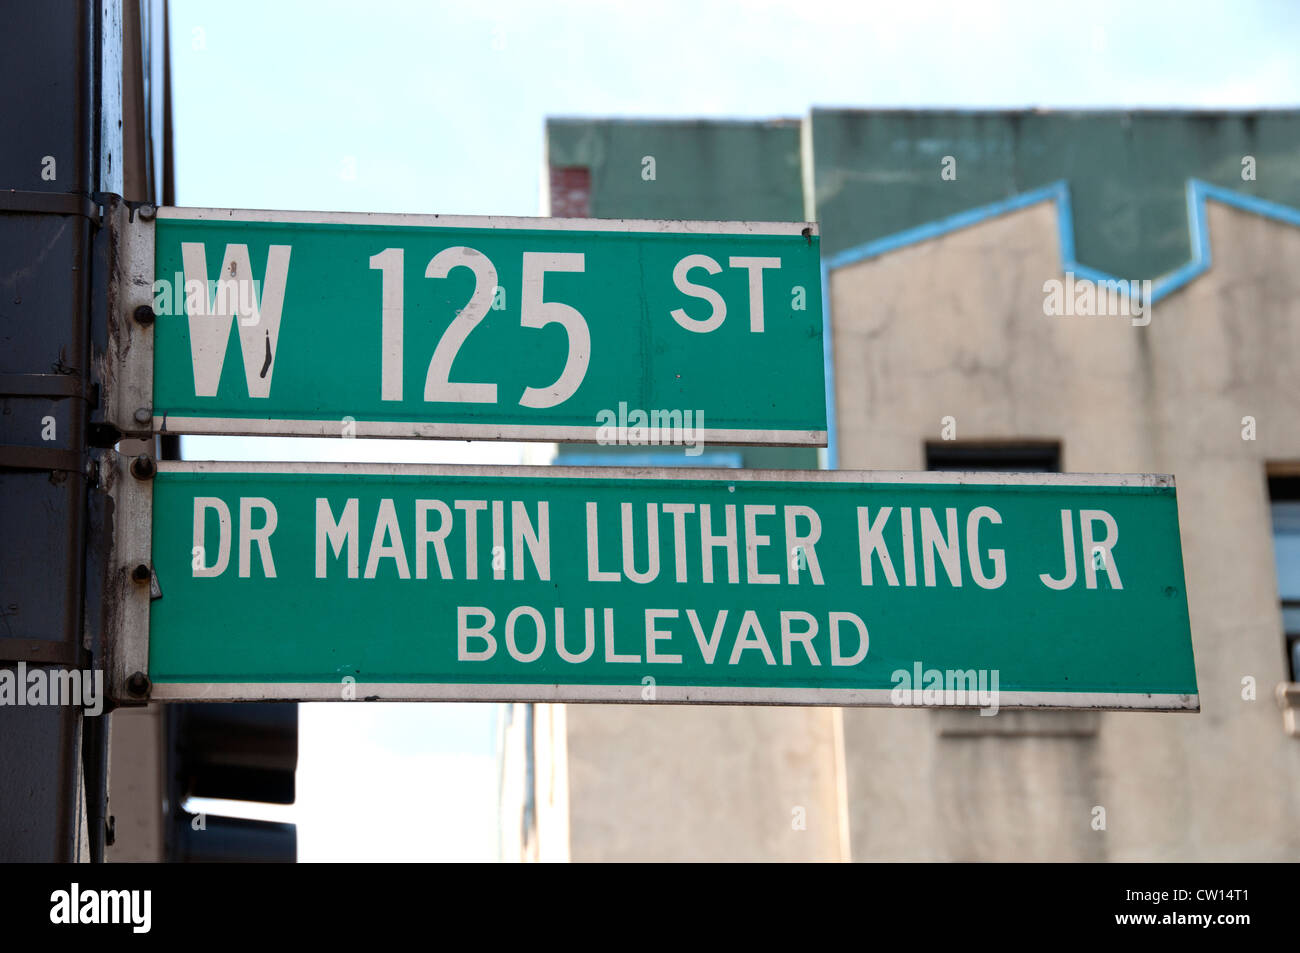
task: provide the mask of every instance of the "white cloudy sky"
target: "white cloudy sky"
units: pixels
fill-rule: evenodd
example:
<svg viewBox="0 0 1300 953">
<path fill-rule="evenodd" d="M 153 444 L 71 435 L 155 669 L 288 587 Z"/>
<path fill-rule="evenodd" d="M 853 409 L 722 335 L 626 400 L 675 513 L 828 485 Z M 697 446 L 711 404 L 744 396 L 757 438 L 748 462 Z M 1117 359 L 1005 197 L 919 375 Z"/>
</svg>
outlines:
<svg viewBox="0 0 1300 953">
<path fill-rule="evenodd" d="M 763 117 L 804 115 L 811 106 L 1104 107 L 1256 107 L 1300 104 L 1300 3 L 1112 0 L 936 3 L 804 0 L 558 0 L 518 2 L 172 0 L 177 200 L 190 206 L 529 215 L 539 213 L 544 121 L 549 116 Z M 303 705 L 298 805 L 277 813 L 298 822 L 301 859 L 490 859 L 496 851 L 493 705 Z M 517 463 L 525 452 L 516 445 L 189 440 L 186 457 L 238 459 L 409 459 Z"/>
</svg>

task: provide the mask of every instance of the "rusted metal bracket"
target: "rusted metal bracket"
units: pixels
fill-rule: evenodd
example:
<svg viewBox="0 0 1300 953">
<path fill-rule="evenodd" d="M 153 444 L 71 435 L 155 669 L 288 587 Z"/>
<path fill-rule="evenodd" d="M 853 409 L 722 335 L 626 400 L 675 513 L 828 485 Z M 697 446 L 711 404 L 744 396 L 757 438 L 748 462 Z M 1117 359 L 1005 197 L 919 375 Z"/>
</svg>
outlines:
<svg viewBox="0 0 1300 953">
<path fill-rule="evenodd" d="M 22 662 L 50 665 L 80 666 L 83 662 L 85 654 L 82 647 L 64 642 L 55 642 L 46 640 L 3 637 L 0 641 L 0 664 Z"/>
<path fill-rule="evenodd" d="M 75 215 L 87 218 L 97 227 L 101 222 L 102 204 L 92 196 L 68 192 L 48 192 L 9 190 L 0 190 L 0 213 L 32 214 Z"/>
<path fill-rule="evenodd" d="M 0 445 L 0 470 L 19 470 L 60 471 L 80 473 L 86 471 L 86 459 L 82 453 L 74 450 L 28 446 Z"/>
<path fill-rule="evenodd" d="M 66 398 L 74 398 L 89 399 L 85 387 L 80 376 L 68 374 L 0 374 L 0 397 L 25 397 L 59 399 Z"/>
<path fill-rule="evenodd" d="M 103 419 L 124 436 L 147 439 L 153 435 L 153 353 L 155 318 L 153 310 L 154 256 L 154 208 L 146 205 L 135 208 L 120 202 L 108 206 L 106 216 L 114 241 L 107 305 L 107 349 L 96 363 L 94 379 L 99 382 Z"/>
<path fill-rule="evenodd" d="M 107 652 L 105 663 L 110 698 L 118 705 L 140 705 L 148 701 L 149 691 L 148 671 L 149 611 L 151 602 L 162 594 L 152 560 L 152 480 L 138 475 L 132 470 L 133 459 L 110 451 L 104 454 L 101 470 L 103 489 L 113 501 L 114 528 L 105 593 L 105 611 L 104 633 Z"/>
<path fill-rule="evenodd" d="M 88 399 L 85 386 L 80 376 L 65 374 L 0 374 L 0 398 Z M 85 468 L 85 457 L 76 450 L 20 445 L 2 445 L 0 449 L 0 469 L 83 472 Z"/>
</svg>

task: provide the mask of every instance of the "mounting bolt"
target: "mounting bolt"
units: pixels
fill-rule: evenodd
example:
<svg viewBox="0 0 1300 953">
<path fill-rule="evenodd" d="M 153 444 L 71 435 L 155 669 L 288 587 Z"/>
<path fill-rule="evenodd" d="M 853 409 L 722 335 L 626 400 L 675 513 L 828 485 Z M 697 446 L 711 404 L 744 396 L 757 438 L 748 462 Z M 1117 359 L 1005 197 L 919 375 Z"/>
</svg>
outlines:
<svg viewBox="0 0 1300 953">
<path fill-rule="evenodd" d="M 127 689 L 132 695 L 142 697 L 147 695 L 151 688 L 151 683 L 149 678 L 143 672 L 135 672 L 127 679 Z"/>
<path fill-rule="evenodd" d="M 132 475 L 141 480 L 149 480 L 153 478 L 156 472 L 156 467 L 152 458 L 145 454 L 141 454 L 132 461 L 130 468 Z"/>
<path fill-rule="evenodd" d="M 145 204 L 137 207 L 136 214 L 142 219 L 147 221 L 155 219 L 157 208 L 151 204 Z"/>
<path fill-rule="evenodd" d="M 134 413 L 134 419 L 137 424 L 146 424 L 152 421 L 152 411 L 148 408 L 139 408 Z"/>
<path fill-rule="evenodd" d="M 134 318 L 137 323 L 143 326 L 151 326 L 154 322 L 156 318 L 155 312 L 151 306 L 142 304 L 136 307 L 134 314 Z"/>
<path fill-rule="evenodd" d="M 132 579 L 139 583 L 144 583 L 149 582 L 151 575 L 151 571 L 148 565 L 142 563 L 135 566 L 132 572 Z"/>
</svg>

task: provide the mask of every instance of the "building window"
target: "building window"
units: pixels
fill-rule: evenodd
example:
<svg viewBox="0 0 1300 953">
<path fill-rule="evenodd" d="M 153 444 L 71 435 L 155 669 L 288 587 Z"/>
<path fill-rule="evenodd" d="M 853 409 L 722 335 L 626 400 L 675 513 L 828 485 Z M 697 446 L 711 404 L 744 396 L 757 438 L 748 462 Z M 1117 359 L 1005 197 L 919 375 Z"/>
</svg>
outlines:
<svg viewBox="0 0 1300 953">
<path fill-rule="evenodd" d="M 935 714 L 939 736 L 949 739 L 996 736 L 1025 737 L 1093 738 L 1096 734 L 1099 720 L 1095 711 L 1005 711 L 992 718 L 982 716 L 976 711 L 936 709 Z M 981 443 L 936 441 L 926 443 L 926 466 L 930 471 L 1060 472 L 1061 451 L 1059 443 L 1052 441 Z"/>
<path fill-rule="evenodd" d="M 972 443 L 949 441 L 931 441 L 926 444 L 926 465 L 928 470 L 953 471 L 1060 472 L 1060 444 L 1055 442 Z"/>
<path fill-rule="evenodd" d="M 1274 551 L 1289 677 L 1290 682 L 1300 681 L 1300 476 L 1279 476 L 1269 478 Z"/>
</svg>

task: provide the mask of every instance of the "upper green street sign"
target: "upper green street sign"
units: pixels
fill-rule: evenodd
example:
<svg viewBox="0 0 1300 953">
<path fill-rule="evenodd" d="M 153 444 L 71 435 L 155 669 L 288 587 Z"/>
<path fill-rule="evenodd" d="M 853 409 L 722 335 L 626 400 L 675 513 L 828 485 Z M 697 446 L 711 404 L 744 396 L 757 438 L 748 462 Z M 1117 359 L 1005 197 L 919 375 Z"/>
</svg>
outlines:
<svg viewBox="0 0 1300 953">
<path fill-rule="evenodd" d="M 140 346 L 117 345 L 128 360 L 145 360 L 152 344 L 152 384 L 151 407 L 122 407 L 124 433 L 150 421 L 157 432 L 544 440 L 683 445 L 693 452 L 704 441 L 756 444 L 825 445 L 826 423 L 819 239 L 813 224 L 495 218 L 161 208 L 153 220 L 134 222 L 136 254 L 152 245 L 152 307 L 157 319 L 148 331 L 126 321 L 119 330 Z"/>
<path fill-rule="evenodd" d="M 421 699 L 921 705 L 1197 710 L 1198 704 L 1174 487 L 1166 476 L 488 467 L 162 462 L 152 482 L 121 474 L 116 520 L 124 527 L 116 564 L 142 567 L 139 582 L 126 581 L 113 684 L 148 684 L 155 699 Z"/>
</svg>

